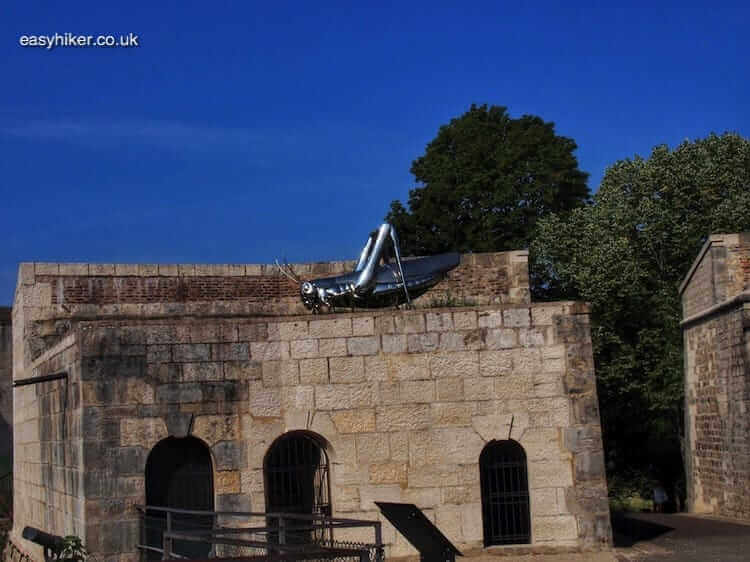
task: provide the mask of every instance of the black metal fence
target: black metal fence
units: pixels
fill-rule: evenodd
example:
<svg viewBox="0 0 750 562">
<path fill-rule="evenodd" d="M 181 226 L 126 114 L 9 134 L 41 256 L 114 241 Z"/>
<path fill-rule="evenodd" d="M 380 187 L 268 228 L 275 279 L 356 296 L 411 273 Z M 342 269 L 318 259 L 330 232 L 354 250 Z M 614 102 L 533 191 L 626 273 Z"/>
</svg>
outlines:
<svg viewBox="0 0 750 562">
<path fill-rule="evenodd" d="M 216 559 L 269 560 L 334 560 L 360 562 L 380 562 L 385 560 L 380 522 L 328 517 L 320 515 L 307 515 L 283 513 L 222 512 L 185 510 L 152 506 L 139 506 L 141 521 L 141 537 L 139 546 L 142 561 L 181 558 L 195 560 Z M 371 532 L 372 540 L 360 542 L 336 539 L 337 534 L 348 533 L 358 529 L 368 536 Z"/>
</svg>

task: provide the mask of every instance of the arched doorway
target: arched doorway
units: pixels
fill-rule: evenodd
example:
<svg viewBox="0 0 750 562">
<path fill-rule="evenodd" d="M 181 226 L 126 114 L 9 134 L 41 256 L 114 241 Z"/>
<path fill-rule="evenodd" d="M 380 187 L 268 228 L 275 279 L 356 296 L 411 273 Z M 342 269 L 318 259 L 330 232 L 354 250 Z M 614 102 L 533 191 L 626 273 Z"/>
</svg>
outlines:
<svg viewBox="0 0 750 562">
<path fill-rule="evenodd" d="M 484 546 L 530 543 L 530 512 L 526 454 L 523 448 L 518 442 L 511 440 L 492 441 L 485 446 L 480 456 L 480 477 L 484 538 Z"/>
<path fill-rule="evenodd" d="M 266 499 L 266 512 L 271 513 L 286 513 L 331 516 L 329 472 L 329 463 L 325 448 L 325 442 L 321 437 L 307 431 L 294 431 L 279 437 L 268 450 L 264 463 Z M 319 527 L 311 531 L 291 531 L 286 539 L 290 542 L 322 541 L 330 538 L 330 530 Z M 278 519 L 269 517 L 269 526 L 278 526 Z M 301 522 L 300 526 L 310 526 Z"/>
<path fill-rule="evenodd" d="M 214 511 L 213 473 L 210 452 L 207 446 L 200 440 L 194 437 L 177 438 L 169 437 L 156 444 L 150 453 L 146 465 L 145 477 L 146 483 L 146 502 L 148 506 L 153 506 L 200 511 Z M 149 511 L 147 521 L 147 544 L 161 548 L 162 544 L 162 534 L 167 524 L 166 512 Z M 213 525 L 213 516 L 171 514 L 171 525 L 173 530 L 206 529 Z M 211 545 L 194 542 L 175 541 L 174 546 L 175 553 L 192 558 L 204 558 L 208 556 Z"/>
</svg>

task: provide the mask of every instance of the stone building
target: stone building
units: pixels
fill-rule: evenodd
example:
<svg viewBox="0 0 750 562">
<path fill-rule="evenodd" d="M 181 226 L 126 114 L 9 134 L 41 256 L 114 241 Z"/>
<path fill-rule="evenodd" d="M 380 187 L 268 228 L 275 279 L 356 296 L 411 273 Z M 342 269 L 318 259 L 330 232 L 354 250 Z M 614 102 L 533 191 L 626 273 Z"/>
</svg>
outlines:
<svg viewBox="0 0 750 562">
<path fill-rule="evenodd" d="M 0 478 L 12 469 L 12 414 L 13 410 L 12 377 L 12 345 L 11 312 L 10 307 L 0 307 Z"/>
<path fill-rule="evenodd" d="M 39 558 L 40 552 L 19 535 L 28 524 L 54 534 L 78 534 L 101 560 L 135 560 L 139 525 L 137 504 L 166 502 L 159 474 L 168 479 L 170 456 L 190 454 L 202 467 L 192 488 L 204 491 L 205 508 L 220 510 L 270 511 L 284 507 L 270 470 L 280 468 L 281 451 L 295 443 L 313 452 L 316 474 L 314 510 L 339 516 L 379 520 L 375 500 L 415 503 L 462 550 L 500 542 L 529 544 L 528 549 L 574 550 L 608 548 L 611 536 L 588 312 L 582 302 L 530 303 L 526 251 L 462 256 L 461 264 L 446 280 L 418 300 L 416 310 L 356 311 L 314 316 L 300 308 L 298 289 L 272 266 L 21 264 L 13 312 L 14 380 L 66 372 L 67 378 L 15 388 L 15 515 L 12 541 Z M 518 536 L 500 536 L 487 480 L 501 476 L 498 459 L 512 462 L 515 491 L 526 511 L 514 528 Z M 347 262 L 294 266 L 301 277 L 328 276 L 352 266 Z M 386 521 L 382 528 L 390 557 L 414 552 Z"/>
<path fill-rule="evenodd" d="M 685 462 L 687 482 L 688 507 L 691 512 L 706 513 L 735 518 L 750 519 L 750 360 L 750 233 L 736 234 L 718 234 L 710 236 L 694 262 L 680 288 L 682 302 L 685 375 Z"/>
</svg>

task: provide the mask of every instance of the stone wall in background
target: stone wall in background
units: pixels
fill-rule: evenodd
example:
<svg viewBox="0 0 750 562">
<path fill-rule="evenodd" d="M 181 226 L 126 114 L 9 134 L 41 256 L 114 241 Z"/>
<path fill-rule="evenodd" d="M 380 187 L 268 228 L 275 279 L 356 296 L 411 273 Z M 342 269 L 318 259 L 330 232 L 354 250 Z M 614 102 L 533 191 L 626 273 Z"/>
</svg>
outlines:
<svg viewBox="0 0 750 562">
<path fill-rule="evenodd" d="M 682 325 L 685 354 L 685 456 L 689 511 L 750 520 L 750 492 L 747 487 L 750 474 L 750 325 L 750 234 L 712 235 L 699 255 L 681 288 L 684 320 Z"/>
<path fill-rule="evenodd" d="M 0 477 L 12 468 L 12 457 L 13 435 L 12 429 L 13 415 L 12 370 L 12 317 L 10 308 L 0 307 Z"/>
</svg>

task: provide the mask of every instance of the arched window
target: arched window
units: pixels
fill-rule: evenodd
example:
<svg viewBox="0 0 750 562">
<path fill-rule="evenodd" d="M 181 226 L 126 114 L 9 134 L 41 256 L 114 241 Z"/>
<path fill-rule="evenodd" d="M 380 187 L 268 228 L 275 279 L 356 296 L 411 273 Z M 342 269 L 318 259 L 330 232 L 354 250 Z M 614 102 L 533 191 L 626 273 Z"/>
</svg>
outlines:
<svg viewBox="0 0 750 562">
<path fill-rule="evenodd" d="M 520 444 L 512 440 L 503 441 L 492 441 L 485 446 L 480 456 L 480 476 L 484 537 L 484 546 L 530 543 L 530 513 L 526 455 Z"/>
<path fill-rule="evenodd" d="M 267 453 L 264 465 L 265 475 L 266 509 L 267 513 L 286 513 L 331 516 L 329 473 L 329 465 L 322 438 L 309 432 L 295 431 L 281 436 L 272 444 Z M 308 531 L 290 531 L 287 537 L 288 542 L 298 541 L 322 540 L 329 538 L 329 534 L 319 527 L 312 534 Z M 279 522 L 274 518 L 269 518 L 269 526 L 276 526 Z M 309 522 L 305 522 L 302 526 L 309 527 Z"/>
<path fill-rule="evenodd" d="M 150 453 L 146 465 L 146 505 L 200 511 L 214 511 L 213 471 L 209 449 L 203 442 L 194 437 L 177 438 L 169 437 L 156 444 Z M 158 548 L 162 547 L 162 534 L 166 526 L 166 512 L 150 511 L 147 514 L 147 543 Z M 172 530 L 186 530 L 200 528 L 211 528 L 214 519 L 210 516 L 171 514 Z M 211 545 L 194 542 L 174 541 L 174 553 L 193 558 L 207 558 Z"/>
</svg>

